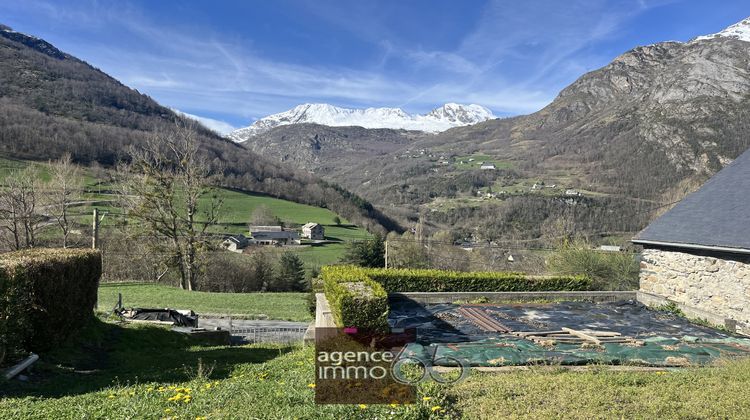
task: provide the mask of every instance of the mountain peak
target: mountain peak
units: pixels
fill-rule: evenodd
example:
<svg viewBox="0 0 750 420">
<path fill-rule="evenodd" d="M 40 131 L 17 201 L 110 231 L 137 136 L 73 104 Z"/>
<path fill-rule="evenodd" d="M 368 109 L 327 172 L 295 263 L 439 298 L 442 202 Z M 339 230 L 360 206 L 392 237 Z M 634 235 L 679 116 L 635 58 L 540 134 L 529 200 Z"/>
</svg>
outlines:
<svg viewBox="0 0 750 420">
<path fill-rule="evenodd" d="M 296 106 L 287 111 L 262 118 L 258 120 L 250 126 L 236 130 L 228 135 L 234 141 L 242 141 L 281 125 L 312 123 L 330 126 L 360 126 L 366 128 L 384 128 L 414 130 L 429 132 L 440 132 L 455 127 L 473 124 L 495 118 L 489 109 L 475 104 L 465 105 L 454 103 L 447 103 L 423 115 L 418 114 L 412 115 L 399 108 L 373 108 L 359 109 L 345 108 L 323 103 L 307 103 Z"/>
<path fill-rule="evenodd" d="M 750 17 L 749 17 L 741 21 L 726 28 L 718 33 L 701 36 L 695 38 L 690 42 L 719 38 L 731 38 L 743 41 L 750 42 Z"/>
</svg>

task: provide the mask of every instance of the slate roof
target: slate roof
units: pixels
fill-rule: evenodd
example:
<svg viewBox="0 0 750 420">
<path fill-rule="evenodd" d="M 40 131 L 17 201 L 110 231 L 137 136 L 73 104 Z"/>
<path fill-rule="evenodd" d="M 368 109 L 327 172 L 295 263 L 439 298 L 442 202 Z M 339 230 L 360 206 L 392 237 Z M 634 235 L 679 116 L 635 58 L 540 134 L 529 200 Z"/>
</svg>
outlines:
<svg viewBox="0 0 750 420">
<path fill-rule="evenodd" d="M 697 249 L 708 249 L 727 252 L 750 253 L 750 149 L 705 183 L 699 190 L 688 196 L 667 212 L 650 224 L 633 239 L 634 243 L 649 245 L 661 245 Z"/>
</svg>

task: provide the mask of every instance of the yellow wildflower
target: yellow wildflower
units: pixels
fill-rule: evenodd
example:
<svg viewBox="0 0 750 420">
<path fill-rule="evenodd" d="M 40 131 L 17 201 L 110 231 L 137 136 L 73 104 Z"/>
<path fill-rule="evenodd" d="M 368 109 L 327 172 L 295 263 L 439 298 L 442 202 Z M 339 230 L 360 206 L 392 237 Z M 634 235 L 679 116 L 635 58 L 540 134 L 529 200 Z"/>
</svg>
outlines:
<svg viewBox="0 0 750 420">
<path fill-rule="evenodd" d="M 317 386 L 313 383 L 311 383 L 307 385 L 309 388 L 314 388 Z"/>
<path fill-rule="evenodd" d="M 174 411 L 170 408 L 167 408 L 163 411 L 168 414 L 173 412 Z"/>
<path fill-rule="evenodd" d="M 421 399 L 424 401 L 428 401 L 431 400 L 431 397 L 427 396 L 425 396 Z"/>
<path fill-rule="evenodd" d="M 367 408 L 367 405 L 365 404 L 359 404 L 359 408 L 364 410 L 365 409 Z"/>
<path fill-rule="evenodd" d="M 390 406 L 391 408 L 395 408 L 399 406 L 399 404 L 395 403 L 391 403 Z"/>
<path fill-rule="evenodd" d="M 148 387 L 147 390 L 149 392 L 154 391 L 154 387 Z"/>
<path fill-rule="evenodd" d="M 114 399 L 116 396 L 113 394 L 109 394 L 107 398 L 112 399 Z"/>
<path fill-rule="evenodd" d="M 207 420 L 207 417 L 203 416 L 197 416 L 196 415 L 195 420 Z"/>
<path fill-rule="evenodd" d="M 432 410 L 434 412 L 439 410 L 443 407 L 439 406 L 434 406 L 432 407 L 431 408 L 431 412 Z"/>
</svg>

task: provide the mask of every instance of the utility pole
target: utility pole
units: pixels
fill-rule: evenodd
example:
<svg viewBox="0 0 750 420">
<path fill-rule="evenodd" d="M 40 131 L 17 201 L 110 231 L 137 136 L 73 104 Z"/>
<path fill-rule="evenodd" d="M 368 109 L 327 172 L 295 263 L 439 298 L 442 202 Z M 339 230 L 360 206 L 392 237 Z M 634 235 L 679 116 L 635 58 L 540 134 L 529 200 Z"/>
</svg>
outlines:
<svg viewBox="0 0 750 420">
<path fill-rule="evenodd" d="M 385 253 L 384 257 L 385 261 L 385 267 L 387 270 L 388 266 L 388 240 L 384 241 L 385 249 Z"/>
<path fill-rule="evenodd" d="M 98 245 L 99 239 L 98 241 L 99 231 L 99 218 L 98 209 L 94 207 L 93 212 L 92 237 L 92 249 L 97 249 L 99 244 Z"/>
</svg>

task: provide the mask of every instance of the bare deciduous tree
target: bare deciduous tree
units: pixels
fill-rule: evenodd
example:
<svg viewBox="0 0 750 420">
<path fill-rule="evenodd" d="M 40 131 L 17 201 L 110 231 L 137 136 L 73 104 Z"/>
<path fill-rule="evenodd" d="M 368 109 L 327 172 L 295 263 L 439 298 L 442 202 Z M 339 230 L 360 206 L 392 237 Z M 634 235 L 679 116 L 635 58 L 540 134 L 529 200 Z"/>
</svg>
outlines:
<svg viewBox="0 0 750 420">
<path fill-rule="evenodd" d="M 122 199 L 131 216 L 142 222 L 146 234 L 161 238 L 159 242 L 164 248 L 155 251 L 166 253 L 169 265 L 176 268 L 180 274 L 180 287 L 187 290 L 195 290 L 200 267 L 199 254 L 211 246 L 206 234 L 207 228 L 218 221 L 218 211 L 222 203 L 216 195 L 208 196 L 212 187 L 209 165 L 201 156 L 195 130 L 192 125 L 177 124 L 173 130 L 157 133 L 141 145 L 130 150 L 131 163 L 120 168 L 124 178 Z M 207 202 L 201 203 L 201 197 L 208 197 Z"/>
<path fill-rule="evenodd" d="M 10 236 L 10 247 L 16 250 L 34 247 L 36 243 L 36 234 L 41 218 L 37 213 L 37 207 L 39 196 L 39 178 L 38 169 L 33 165 L 29 165 L 24 169 L 7 177 L 5 187 L 0 193 L 0 217 L 2 221 L 2 227 Z"/>
<path fill-rule="evenodd" d="M 61 230 L 63 239 L 63 248 L 68 247 L 68 237 L 70 232 L 69 208 L 75 201 L 80 199 L 82 191 L 82 184 L 80 174 L 80 170 L 77 165 L 73 163 L 71 155 L 67 152 L 58 160 L 50 164 L 52 178 L 50 184 L 50 190 L 47 195 L 49 202 L 50 215 L 54 218 Z"/>
<path fill-rule="evenodd" d="M 255 208 L 251 215 L 250 221 L 250 225 L 253 226 L 281 225 L 281 221 L 273 212 L 267 205 L 261 204 Z"/>
</svg>

